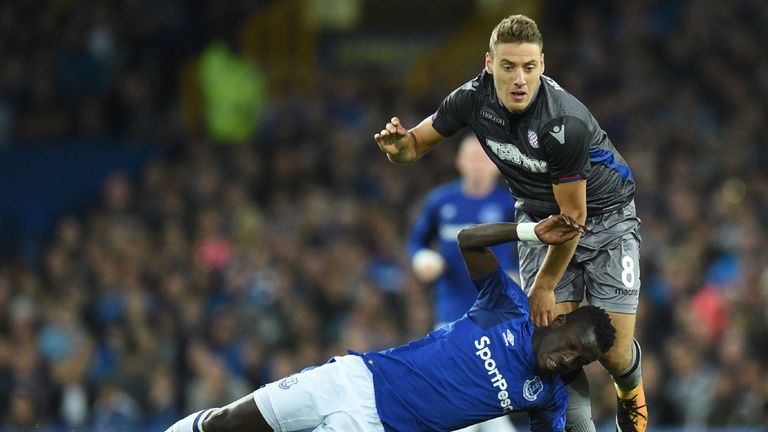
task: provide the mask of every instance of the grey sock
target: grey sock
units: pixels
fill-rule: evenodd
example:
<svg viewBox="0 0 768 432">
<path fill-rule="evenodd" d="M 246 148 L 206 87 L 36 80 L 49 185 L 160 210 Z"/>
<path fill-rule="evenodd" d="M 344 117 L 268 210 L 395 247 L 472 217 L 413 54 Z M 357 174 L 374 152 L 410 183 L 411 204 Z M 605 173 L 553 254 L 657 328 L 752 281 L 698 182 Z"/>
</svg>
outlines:
<svg viewBox="0 0 768 432">
<path fill-rule="evenodd" d="M 566 431 L 571 432 L 595 432 L 596 428 L 592 419 L 589 386 L 586 375 L 582 368 L 580 371 L 564 379 L 568 395 L 568 405 L 566 413 Z"/>
<path fill-rule="evenodd" d="M 632 349 L 632 360 L 627 368 L 612 376 L 613 380 L 620 389 L 624 391 L 629 391 L 637 387 L 640 383 L 642 376 L 641 359 L 642 355 L 639 343 L 635 340 L 633 340 Z"/>
<path fill-rule="evenodd" d="M 588 419 L 583 419 L 576 423 L 572 424 L 566 424 L 566 432 L 595 432 L 596 430 L 595 426 L 591 418 L 586 418 Z"/>
</svg>

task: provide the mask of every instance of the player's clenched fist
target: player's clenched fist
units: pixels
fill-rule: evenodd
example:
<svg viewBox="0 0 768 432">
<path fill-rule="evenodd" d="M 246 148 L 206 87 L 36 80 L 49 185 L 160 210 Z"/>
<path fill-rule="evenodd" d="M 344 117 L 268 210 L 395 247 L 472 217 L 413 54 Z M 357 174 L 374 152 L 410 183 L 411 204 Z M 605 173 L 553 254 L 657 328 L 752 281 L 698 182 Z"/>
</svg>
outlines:
<svg viewBox="0 0 768 432">
<path fill-rule="evenodd" d="M 408 141 L 413 139 L 408 132 L 402 125 L 398 117 L 393 117 L 380 132 L 375 134 L 374 137 L 380 149 L 384 152 L 391 156 L 396 156 L 404 149 L 406 149 L 413 144 Z"/>
</svg>

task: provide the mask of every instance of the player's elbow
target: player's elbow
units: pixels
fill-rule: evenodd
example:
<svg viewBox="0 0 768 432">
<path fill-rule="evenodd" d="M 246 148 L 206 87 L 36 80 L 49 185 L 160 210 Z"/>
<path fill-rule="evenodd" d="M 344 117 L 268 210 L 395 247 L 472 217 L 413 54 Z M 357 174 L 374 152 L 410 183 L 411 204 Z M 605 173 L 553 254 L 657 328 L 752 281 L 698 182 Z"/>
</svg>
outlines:
<svg viewBox="0 0 768 432">
<path fill-rule="evenodd" d="M 474 228 L 477 225 L 471 225 L 460 230 L 457 236 L 457 242 L 460 248 L 473 248 L 477 247 L 477 236 Z"/>
</svg>

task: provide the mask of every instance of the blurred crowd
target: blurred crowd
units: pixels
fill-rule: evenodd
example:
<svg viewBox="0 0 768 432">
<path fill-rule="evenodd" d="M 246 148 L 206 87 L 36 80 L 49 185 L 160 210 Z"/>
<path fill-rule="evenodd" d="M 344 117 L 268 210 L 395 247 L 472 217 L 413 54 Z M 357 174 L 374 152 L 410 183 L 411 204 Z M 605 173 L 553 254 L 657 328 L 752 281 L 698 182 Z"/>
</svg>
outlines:
<svg viewBox="0 0 768 432">
<path fill-rule="evenodd" d="M 56 1 L 27 0 L 0 2 L 0 52 L 3 62 L 0 72 L 0 147 L 16 143 L 38 143 L 66 139 L 92 140 L 107 137 L 133 142 L 140 141 L 161 145 L 183 137 L 183 113 L 179 110 L 178 95 L 181 68 L 213 39 L 232 40 L 244 19 L 270 1 L 266 0 L 229 0 L 218 2 L 195 0 L 119 0 L 115 1 L 65 0 Z"/>
<path fill-rule="evenodd" d="M 247 143 L 213 147 L 204 136 L 184 130 L 175 84 L 182 62 L 234 17 L 247 15 L 254 6 L 232 0 L 216 14 L 195 2 L 125 0 L 86 8 L 86 2 L 2 2 L 0 14 L 0 143 L 86 138 L 103 133 L 127 139 L 172 140 L 185 143 L 173 155 L 148 164 L 138 180 L 116 171 L 105 182 L 99 204 L 60 219 L 39 263 L 10 259 L 0 263 L 0 425 L 18 430 L 43 426 L 110 431 L 162 429 L 183 413 L 224 404 L 268 382 L 351 349 L 362 351 L 392 346 L 422 335 L 431 325 L 429 291 L 410 275 L 404 242 L 415 206 L 431 187 L 454 176 L 452 139 L 412 166 L 393 166 L 378 150 L 371 136 L 395 113 L 411 126 L 435 110 L 441 98 L 411 97 L 387 74 L 318 73 L 321 88 L 311 95 L 291 91 L 269 99 L 257 137 Z M 768 244 L 768 137 L 768 63 L 761 41 L 768 40 L 768 7 L 756 0 L 734 0 L 721 8 L 719 2 L 645 0 L 629 2 L 544 2 L 539 20 L 544 38 L 548 74 L 587 104 L 630 165 L 638 184 L 636 203 L 642 222 L 642 284 L 637 337 L 643 347 L 644 382 L 653 426 L 706 427 L 743 426 L 768 427 Z M 615 395 L 605 372 L 594 364 L 589 369 L 596 423 L 611 428 Z M 434 82 L 430 94 L 443 95 L 462 83 Z M 22 24 L 36 31 L 16 32 Z"/>
<path fill-rule="evenodd" d="M 719 426 L 768 425 L 768 349 L 764 343 L 768 334 L 768 216 L 768 176 L 763 168 L 768 161 L 768 128 L 764 120 L 768 112 L 768 62 L 758 41 L 768 39 L 768 9 L 760 1 L 738 0 L 723 8 L 710 1 L 670 2 L 649 0 L 617 4 L 610 14 L 591 7 L 575 8 L 569 24 L 557 28 L 563 38 L 544 35 L 548 72 L 588 104 L 632 168 L 638 183 L 636 202 L 642 224 L 641 271 L 643 282 L 636 335 L 643 348 L 644 379 L 652 425 Z M 614 395 L 603 371 L 593 367 L 594 385 L 602 394 L 593 398 L 597 404 L 596 417 L 609 422 Z"/>
</svg>

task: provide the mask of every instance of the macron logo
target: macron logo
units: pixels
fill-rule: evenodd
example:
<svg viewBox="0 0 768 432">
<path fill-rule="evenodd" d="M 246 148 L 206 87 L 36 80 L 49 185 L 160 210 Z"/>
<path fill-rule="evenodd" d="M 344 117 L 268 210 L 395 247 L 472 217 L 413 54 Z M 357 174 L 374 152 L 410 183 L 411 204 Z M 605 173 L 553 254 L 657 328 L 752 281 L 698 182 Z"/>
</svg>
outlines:
<svg viewBox="0 0 768 432">
<path fill-rule="evenodd" d="M 502 333 L 504 342 L 505 342 L 505 346 L 510 347 L 510 346 L 514 347 L 515 340 L 514 335 L 509 329 L 506 329 L 506 331 Z"/>
<path fill-rule="evenodd" d="M 564 144 L 565 140 L 565 127 L 563 123 L 562 125 L 556 126 L 549 132 L 560 144 Z"/>
</svg>

